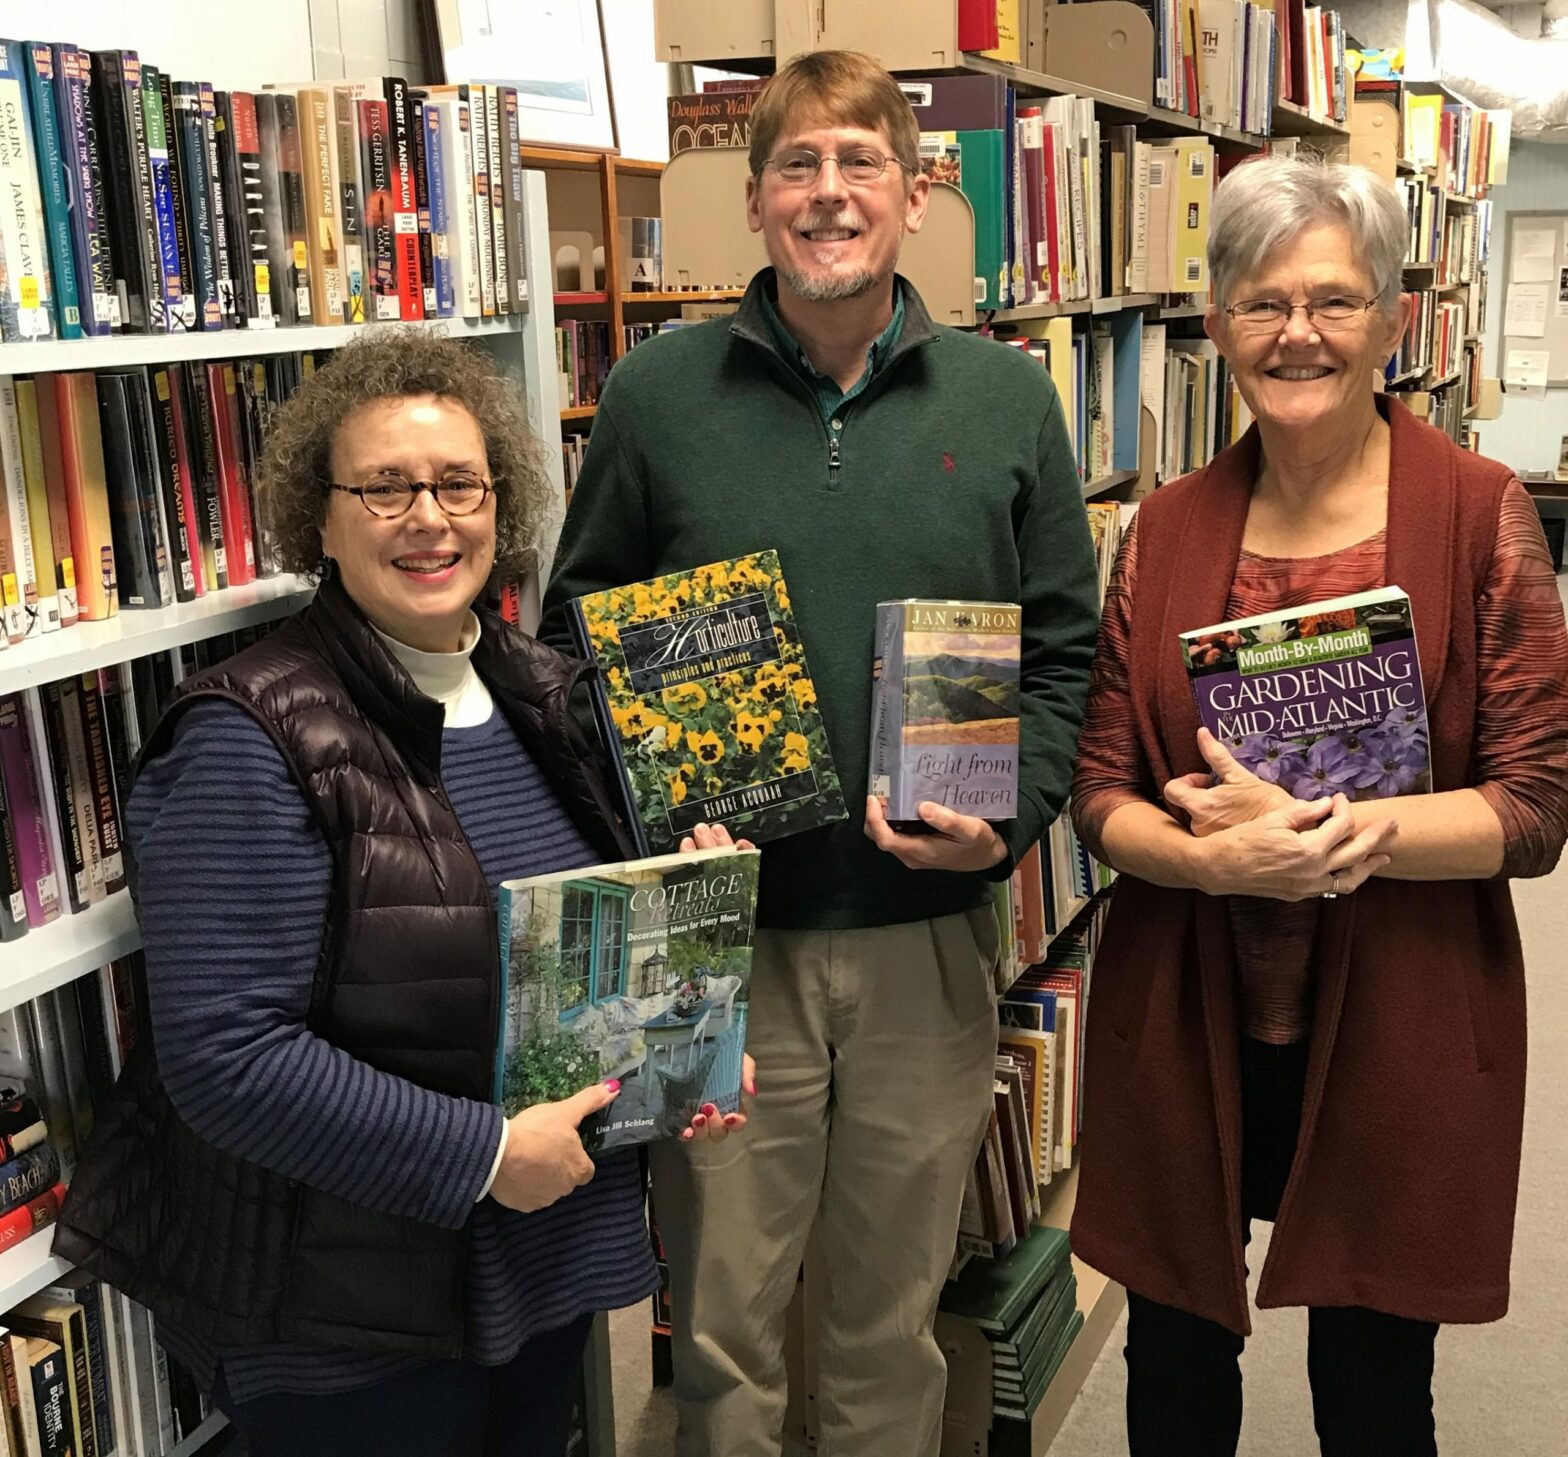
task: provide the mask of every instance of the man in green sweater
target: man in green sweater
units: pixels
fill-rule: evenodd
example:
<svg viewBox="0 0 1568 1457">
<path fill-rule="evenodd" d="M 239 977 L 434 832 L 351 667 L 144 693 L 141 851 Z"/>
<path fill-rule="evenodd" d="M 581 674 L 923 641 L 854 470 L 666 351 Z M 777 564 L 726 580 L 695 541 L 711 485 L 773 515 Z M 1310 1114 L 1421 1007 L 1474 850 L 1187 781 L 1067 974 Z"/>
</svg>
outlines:
<svg viewBox="0 0 1568 1457">
<path fill-rule="evenodd" d="M 793 60 L 760 95 L 752 117 L 748 217 L 774 264 L 755 277 L 737 313 L 640 344 L 616 369 L 604 393 L 548 593 L 542 636 L 569 645 L 564 606 L 579 595 L 773 547 L 779 553 L 851 817 L 765 846 L 748 1026 L 758 1083 L 744 1137 L 654 1146 L 655 1204 L 671 1270 L 680 1457 L 778 1457 L 785 1404 L 784 1321 L 811 1226 L 820 1219 L 827 1279 L 819 1335 L 821 1451 L 868 1457 L 936 1457 L 946 1370 L 932 1331 L 936 1301 L 954 1250 L 962 1193 L 992 1106 L 998 937 L 990 891 L 1058 814 L 1066 798 L 1098 620 L 1096 568 L 1063 412 L 1046 371 L 1020 351 L 933 324 L 915 290 L 894 272 L 902 238 L 923 222 L 931 184 L 918 172 L 916 120 L 894 81 L 866 56 L 819 51 Z M 996 826 L 928 803 L 920 811 L 932 834 L 895 834 L 865 792 L 876 603 L 913 596 L 1022 603 L 1021 758 L 1018 818 Z"/>
</svg>

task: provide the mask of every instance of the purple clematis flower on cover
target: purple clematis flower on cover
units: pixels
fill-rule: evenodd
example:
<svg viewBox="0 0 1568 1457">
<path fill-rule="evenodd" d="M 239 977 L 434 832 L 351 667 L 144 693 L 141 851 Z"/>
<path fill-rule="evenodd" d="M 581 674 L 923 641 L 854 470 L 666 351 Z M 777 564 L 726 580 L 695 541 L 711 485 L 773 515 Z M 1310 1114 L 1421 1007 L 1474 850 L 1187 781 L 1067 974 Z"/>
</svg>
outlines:
<svg viewBox="0 0 1568 1457">
<path fill-rule="evenodd" d="M 1424 708 L 1395 708 L 1385 716 L 1378 728 L 1379 734 L 1385 735 L 1391 733 L 1397 734 L 1409 740 L 1419 741 L 1424 747 L 1428 737 L 1427 715 Z"/>
<path fill-rule="evenodd" d="M 1275 784 L 1290 780 L 1304 772 L 1304 761 L 1300 746 L 1293 741 L 1271 734 L 1254 734 L 1246 737 L 1239 749 L 1233 751 L 1240 762 L 1260 779 Z"/>
<path fill-rule="evenodd" d="M 1427 768 L 1427 756 L 1425 744 L 1397 731 L 1368 736 L 1367 755 L 1356 784 L 1359 788 L 1370 789 L 1375 797 L 1391 797 L 1408 793 Z"/>
<path fill-rule="evenodd" d="M 1302 769 L 1289 788 L 1295 798 L 1309 801 L 1332 796 L 1337 793 L 1352 793 L 1364 763 L 1351 753 L 1337 736 L 1328 735 L 1314 742 L 1307 751 Z"/>
</svg>

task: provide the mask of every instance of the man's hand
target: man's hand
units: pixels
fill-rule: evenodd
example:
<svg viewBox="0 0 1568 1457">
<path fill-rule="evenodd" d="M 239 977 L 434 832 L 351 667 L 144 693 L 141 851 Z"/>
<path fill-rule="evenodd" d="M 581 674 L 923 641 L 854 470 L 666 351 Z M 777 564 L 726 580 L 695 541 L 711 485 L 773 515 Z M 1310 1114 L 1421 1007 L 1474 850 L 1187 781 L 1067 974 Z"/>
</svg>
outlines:
<svg viewBox="0 0 1568 1457">
<path fill-rule="evenodd" d="M 1296 801 L 1283 787 L 1265 781 L 1244 767 L 1207 728 L 1199 727 L 1196 742 L 1213 773 L 1193 773 L 1170 781 L 1163 790 L 1166 802 L 1189 815 L 1191 833 L 1200 838 L 1256 820 L 1272 812 L 1293 807 Z"/>
<path fill-rule="evenodd" d="M 922 802 L 916 807 L 921 819 L 936 832 L 929 835 L 900 835 L 889 826 L 880 799 L 868 795 L 864 833 L 881 849 L 893 855 L 906 867 L 917 870 L 984 871 L 998 864 L 1007 855 L 1007 846 L 988 821 L 959 814 L 930 802 Z"/>
<path fill-rule="evenodd" d="M 584 1118 L 609 1106 L 620 1092 L 620 1082 L 613 1080 L 585 1088 L 566 1100 L 527 1107 L 509 1120 L 506 1147 L 489 1195 L 504 1206 L 524 1212 L 533 1212 L 551 1205 L 594 1177 L 595 1166 L 585 1151 L 577 1128 Z"/>
<path fill-rule="evenodd" d="M 692 833 L 681 840 L 679 849 L 683 853 L 689 853 L 695 850 L 705 850 L 732 846 L 737 849 L 748 850 L 756 848 L 751 841 L 743 839 L 737 841 L 733 840 L 727 827 L 722 824 L 710 825 L 700 822 L 694 828 Z"/>
<path fill-rule="evenodd" d="M 688 1142 L 704 1138 L 711 1141 L 721 1141 L 732 1132 L 738 1132 L 746 1126 L 748 1119 L 743 1100 L 740 1111 L 720 1116 L 715 1104 L 705 1103 L 689 1124 L 679 1137 Z M 755 1097 L 756 1064 L 751 1054 L 743 1054 L 742 1092 L 745 1098 Z"/>
</svg>

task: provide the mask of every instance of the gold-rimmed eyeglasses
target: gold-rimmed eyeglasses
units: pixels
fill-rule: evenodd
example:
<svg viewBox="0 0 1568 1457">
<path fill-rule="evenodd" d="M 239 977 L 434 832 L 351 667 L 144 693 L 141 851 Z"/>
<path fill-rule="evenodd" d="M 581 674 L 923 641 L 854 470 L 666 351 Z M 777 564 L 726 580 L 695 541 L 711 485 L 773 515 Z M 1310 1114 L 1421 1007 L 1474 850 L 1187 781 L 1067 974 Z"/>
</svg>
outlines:
<svg viewBox="0 0 1568 1457">
<path fill-rule="evenodd" d="M 325 488 L 357 497 L 371 514 L 383 519 L 394 519 L 407 513 L 420 493 L 428 490 L 444 513 L 449 516 L 465 516 L 478 511 L 495 488 L 495 482 L 474 472 L 452 472 L 435 481 L 412 481 L 397 473 L 379 474 L 364 485 L 352 486 L 330 481 L 324 482 Z"/>
<path fill-rule="evenodd" d="M 1377 299 L 1347 294 L 1332 294 L 1298 303 L 1266 298 L 1244 300 L 1224 309 L 1235 325 L 1244 331 L 1260 333 L 1283 330 L 1297 310 L 1304 310 L 1311 324 L 1321 330 L 1332 331 L 1353 327 L 1367 311 L 1375 305 Z"/>
<path fill-rule="evenodd" d="M 763 166 L 772 169 L 782 182 L 794 186 L 805 185 L 815 180 L 823 164 L 830 161 L 836 164 L 845 183 L 860 186 L 869 185 L 883 176 L 889 164 L 900 167 L 905 165 L 896 158 L 888 156 L 874 148 L 855 146 L 837 155 L 821 155 L 808 148 L 787 148 L 768 159 Z"/>
</svg>

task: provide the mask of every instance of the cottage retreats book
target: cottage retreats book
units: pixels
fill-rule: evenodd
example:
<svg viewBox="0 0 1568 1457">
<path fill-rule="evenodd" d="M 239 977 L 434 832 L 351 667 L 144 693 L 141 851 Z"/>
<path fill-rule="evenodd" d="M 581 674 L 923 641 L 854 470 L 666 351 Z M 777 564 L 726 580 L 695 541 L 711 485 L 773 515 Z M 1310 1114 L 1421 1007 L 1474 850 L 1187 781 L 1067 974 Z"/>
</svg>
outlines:
<svg viewBox="0 0 1568 1457">
<path fill-rule="evenodd" d="M 593 689 L 601 729 L 617 765 L 630 824 L 644 855 L 668 853 L 700 822 L 724 824 L 735 837 L 762 842 L 843 819 L 846 810 L 777 553 L 766 551 L 580 597 L 570 607 L 579 648 L 601 669 Z"/>
<path fill-rule="evenodd" d="M 494 1097 L 508 1117 L 533 1104 L 559 1100 L 603 1079 L 618 1078 L 622 1089 L 613 1104 L 580 1126 L 589 1152 L 609 1151 L 680 1133 L 705 1102 L 725 1113 L 738 1110 L 747 1017 L 759 853 L 725 848 L 566 871 L 501 883 L 499 899 L 502 1011 Z"/>
<path fill-rule="evenodd" d="M 1340 794 L 1361 800 L 1427 792 L 1431 789 L 1426 706 L 1409 599 L 1396 585 L 1203 628 L 1178 635 L 1202 721 L 1248 770 L 1306 800 Z"/>
<path fill-rule="evenodd" d="M 924 830 L 916 806 L 930 800 L 962 814 L 993 820 L 1009 819 L 1016 814 L 1019 712 L 1020 608 L 1017 604 L 911 599 L 878 604 L 871 727 L 870 793 L 882 800 L 887 819 L 896 828 Z"/>
</svg>

